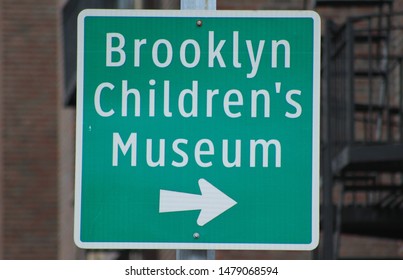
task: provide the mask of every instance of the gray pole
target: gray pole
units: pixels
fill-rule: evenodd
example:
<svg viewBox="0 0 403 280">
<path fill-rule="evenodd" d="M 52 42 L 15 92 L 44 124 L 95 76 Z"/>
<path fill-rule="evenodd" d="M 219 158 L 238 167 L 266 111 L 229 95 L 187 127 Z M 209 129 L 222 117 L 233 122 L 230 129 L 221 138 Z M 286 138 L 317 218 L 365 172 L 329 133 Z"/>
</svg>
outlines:
<svg viewBox="0 0 403 280">
<path fill-rule="evenodd" d="M 215 250 L 176 250 L 176 259 L 179 260 L 215 260 Z M 216 10 L 216 0 L 181 0 L 181 10 Z"/>
<path fill-rule="evenodd" d="M 216 0 L 181 0 L 181 10 L 216 10 Z"/>
</svg>

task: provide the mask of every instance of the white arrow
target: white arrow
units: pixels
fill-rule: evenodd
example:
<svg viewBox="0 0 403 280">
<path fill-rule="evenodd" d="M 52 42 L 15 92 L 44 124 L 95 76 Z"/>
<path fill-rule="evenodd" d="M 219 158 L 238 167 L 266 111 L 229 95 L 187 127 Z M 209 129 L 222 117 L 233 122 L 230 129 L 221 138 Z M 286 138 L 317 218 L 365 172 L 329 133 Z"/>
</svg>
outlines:
<svg viewBox="0 0 403 280">
<path fill-rule="evenodd" d="M 198 226 L 203 226 L 233 206 L 238 203 L 233 200 L 210 183 L 204 179 L 199 179 L 198 183 L 202 195 L 199 195 L 179 192 L 164 190 L 160 190 L 160 198 L 159 213 L 197 210 L 201 210 L 197 222 Z"/>
</svg>

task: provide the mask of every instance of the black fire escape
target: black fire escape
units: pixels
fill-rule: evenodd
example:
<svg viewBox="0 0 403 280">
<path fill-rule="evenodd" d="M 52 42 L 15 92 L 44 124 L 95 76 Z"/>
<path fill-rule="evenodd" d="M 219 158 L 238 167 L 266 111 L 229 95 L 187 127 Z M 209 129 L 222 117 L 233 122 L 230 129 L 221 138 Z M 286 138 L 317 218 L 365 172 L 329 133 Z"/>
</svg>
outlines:
<svg viewBox="0 0 403 280">
<path fill-rule="evenodd" d="M 339 258 L 340 233 L 346 233 L 385 238 L 403 239 L 403 57 L 403 13 L 394 13 L 392 8 L 393 0 L 334 1 L 328 0 L 316 0 L 316 7 L 330 7 L 361 6 L 365 12 L 371 7 L 376 8 L 372 14 L 348 17 L 343 24 L 337 24 L 330 19 L 325 22 L 322 45 L 322 178 L 323 185 L 321 221 L 323 236 L 320 257 L 328 259 Z"/>
</svg>

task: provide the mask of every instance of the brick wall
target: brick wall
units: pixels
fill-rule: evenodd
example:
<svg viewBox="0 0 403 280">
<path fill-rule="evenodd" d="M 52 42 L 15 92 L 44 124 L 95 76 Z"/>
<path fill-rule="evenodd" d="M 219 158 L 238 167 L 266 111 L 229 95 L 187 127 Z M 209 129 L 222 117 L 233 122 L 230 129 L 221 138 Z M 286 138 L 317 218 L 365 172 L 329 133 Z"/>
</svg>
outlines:
<svg viewBox="0 0 403 280">
<path fill-rule="evenodd" d="M 3 166 L 1 185 L 3 204 L 0 205 L 3 217 L 1 246 L 3 259 L 53 259 L 57 257 L 57 211 L 57 173 L 58 165 L 57 142 L 57 103 L 58 99 L 57 74 L 57 18 L 56 1 L 48 0 L 37 1 L 27 0 L 1 0 L 1 18 L 0 26 L 2 38 L 1 67 L 2 80 L 0 92 L 3 105 L 1 135 Z"/>
</svg>

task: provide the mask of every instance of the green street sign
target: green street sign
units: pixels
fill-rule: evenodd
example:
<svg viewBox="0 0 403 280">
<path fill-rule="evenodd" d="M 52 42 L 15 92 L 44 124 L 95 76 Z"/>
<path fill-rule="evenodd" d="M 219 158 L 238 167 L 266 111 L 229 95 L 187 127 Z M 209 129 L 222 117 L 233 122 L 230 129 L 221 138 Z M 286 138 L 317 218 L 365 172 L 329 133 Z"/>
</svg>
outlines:
<svg viewBox="0 0 403 280">
<path fill-rule="evenodd" d="M 75 243 L 82 248 L 239 249 L 313 250 L 317 245 L 319 236 L 319 130 L 320 20 L 316 13 L 304 11 L 196 11 L 86 10 L 79 15 L 78 25 L 77 113 Z"/>
</svg>

